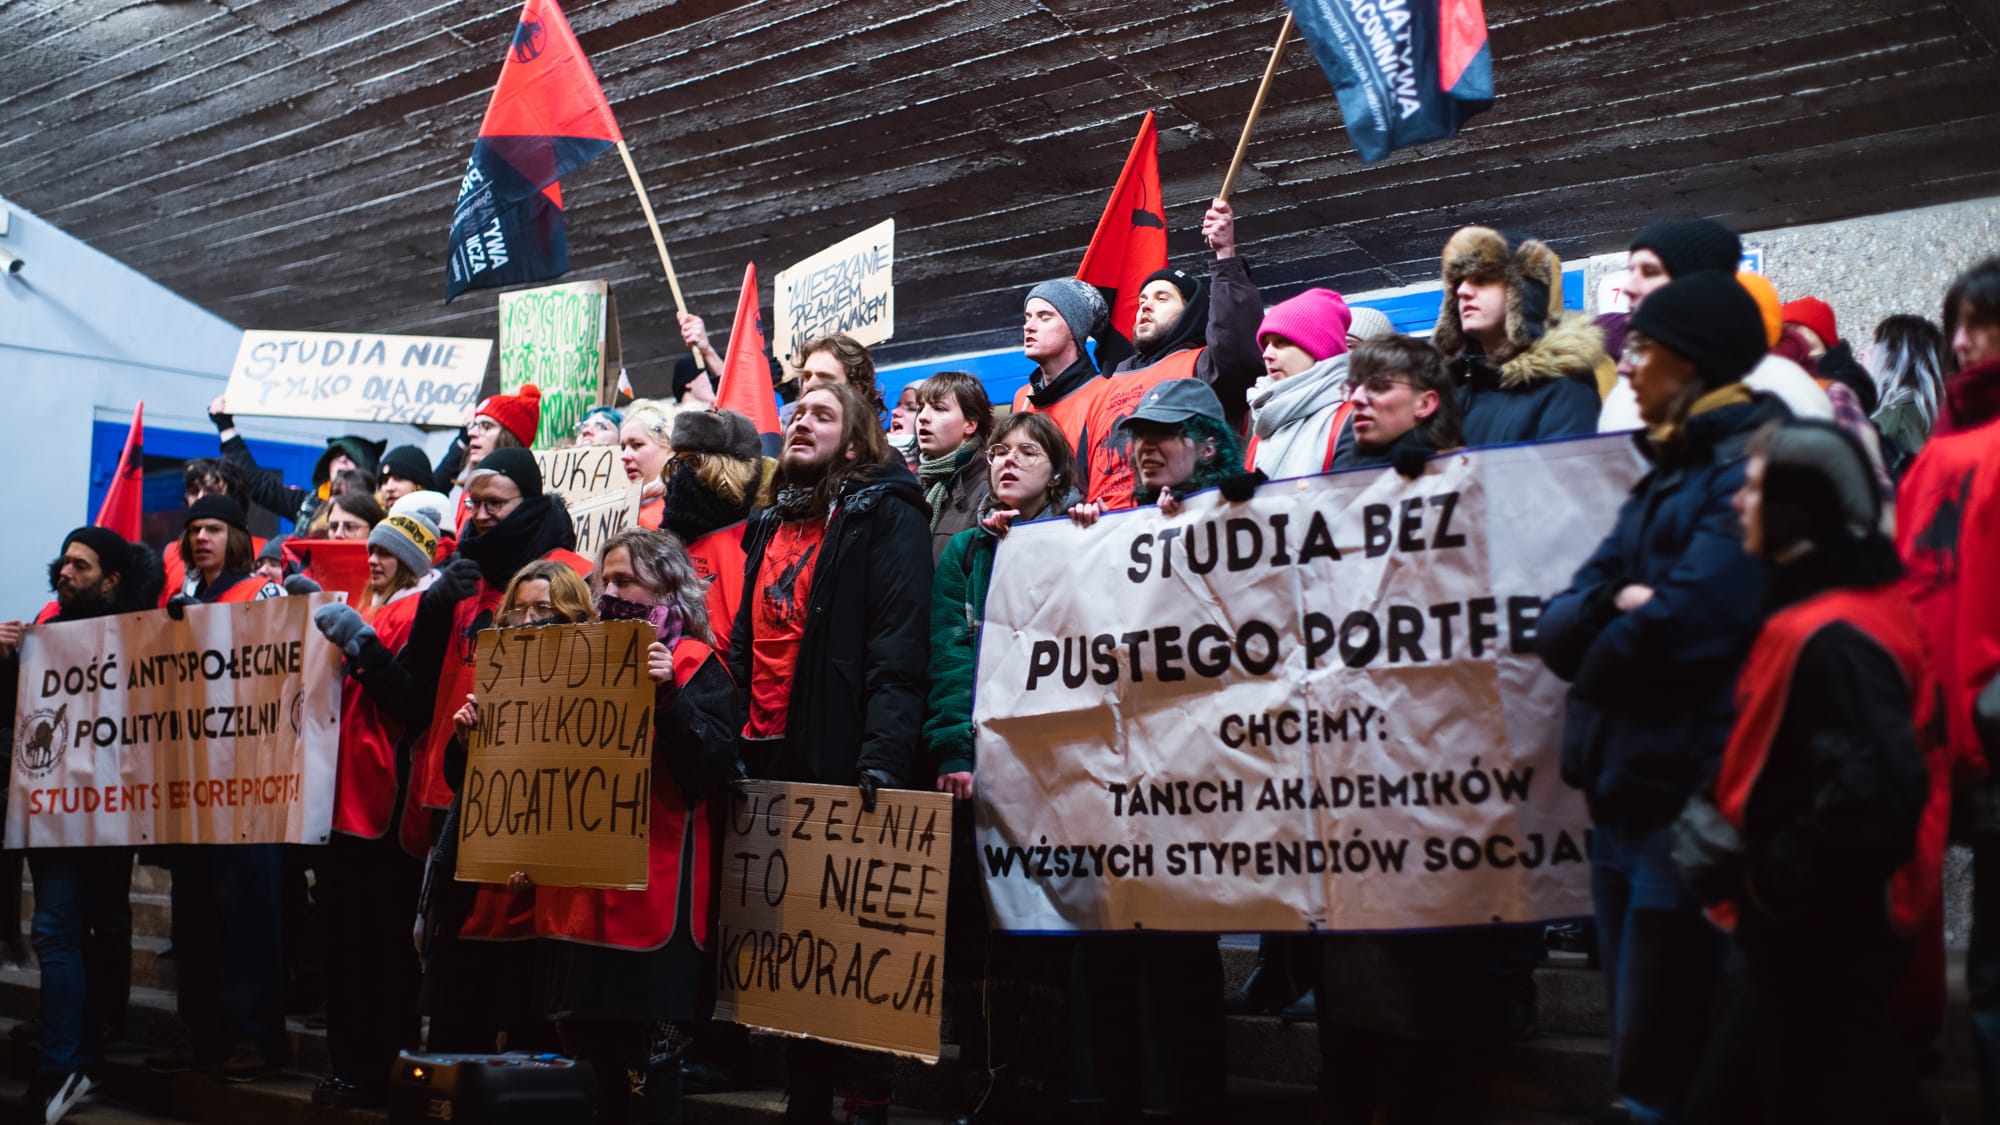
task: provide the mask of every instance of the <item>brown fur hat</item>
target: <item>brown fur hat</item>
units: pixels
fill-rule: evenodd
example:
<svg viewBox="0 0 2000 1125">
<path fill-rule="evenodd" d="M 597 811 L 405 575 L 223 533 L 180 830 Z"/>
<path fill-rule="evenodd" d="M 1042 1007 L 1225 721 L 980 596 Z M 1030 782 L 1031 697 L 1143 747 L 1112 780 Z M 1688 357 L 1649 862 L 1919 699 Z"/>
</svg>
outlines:
<svg viewBox="0 0 2000 1125">
<path fill-rule="evenodd" d="M 1562 266 L 1559 257 L 1540 240 L 1502 233 L 1491 228 L 1473 226 L 1460 229 L 1447 241 L 1442 254 L 1444 297 L 1433 341 L 1448 358 L 1464 353 L 1466 342 L 1453 292 L 1467 277 L 1503 280 L 1507 291 L 1505 325 L 1508 343 L 1501 353 L 1488 358 L 1500 363 L 1525 350 L 1542 337 L 1554 316 L 1562 310 Z"/>
</svg>

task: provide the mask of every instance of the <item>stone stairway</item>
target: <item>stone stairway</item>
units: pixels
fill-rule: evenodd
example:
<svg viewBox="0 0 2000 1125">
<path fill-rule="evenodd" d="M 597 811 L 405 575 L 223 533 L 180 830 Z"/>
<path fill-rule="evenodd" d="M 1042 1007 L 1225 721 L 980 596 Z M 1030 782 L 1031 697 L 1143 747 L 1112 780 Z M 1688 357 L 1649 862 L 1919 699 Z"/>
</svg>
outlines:
<svg viewBox="0 0 2000 1125">
<path fill-rule="evenodd" d="M 303 1125 L 377 1125 L 388 1120 L 382 1113 L 324 1108 L 311 1104 L 312 1076 L 325 1072 L 327 1058 L 325 1032 L 295 1019 L 288 1021 L 293 1052 L 291 1073 L 270 1080 L 228 1087 L 199 1074 L 156 1075 L 143 1068 L 144 1056 L 185 1041 L 174 1011 L 173 960 L 164 957 L 169 916 L 166 872 L 142 865 L 134 876 L 133 988 L 125 1041 L 112 1046 L 104 1077 L 118 1101 L 189 1121 L 299 1123 Z M 1602 977 L 1578 955 L 1556 954 L 1538 972 L 1541 1035 L 1523 1042 L 1493 1045 L 1456 1074 L 1447 1074 L 1448 1122 L 1491 1125 L 1542 1125 L 1581 1120 L 1608 1102 L 1611 1089 Z M 1315 1086 L 1319 1055 L 1314 1024 L 1261 1016 L 1234 1016 L 1227 1025 L 1228 1122 L 1310 1122 L 1317 1118 Z M 775 1037 L 753 1036 L 754 1090 L 688 1097 L 689 1125 L 776 1122 L 782 1113 L 783 1044 Z M 1975 1121 L 1977 1104 L 1964 1011 L 1962 965 L 1953 960 L 1951 1006 L 1937 1074 L 1927 1085 L 1933 1102 L 1952 1121 Z M 895 1122 L 938 1121 L 948 1116 L 961 1085 L 957 1049 L 948 1044 L 938 1065 L 904 1064 L 897 1079 Z M 36 1017 L 38 973 L 31 967 L 0 967 L 0 1069 L 19 1078 L 29 1074 L 33 1047 L 15 1029 Z M 1228 988 L 1236 989 L 1255 961 L 1255 938 L 1232 936 L 1221 939 Z M 1059 1120 L 1053 1109 L 1038 1120 Z"/>
</svg>

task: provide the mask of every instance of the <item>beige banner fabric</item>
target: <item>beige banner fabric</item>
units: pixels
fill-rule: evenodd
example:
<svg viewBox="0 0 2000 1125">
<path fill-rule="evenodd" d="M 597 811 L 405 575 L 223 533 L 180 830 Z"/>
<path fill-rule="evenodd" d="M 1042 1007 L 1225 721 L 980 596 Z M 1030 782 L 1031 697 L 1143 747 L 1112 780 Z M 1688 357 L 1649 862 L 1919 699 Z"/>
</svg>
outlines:
<svg viewBox="0 0 2000 1125">
<path fill-rule="evenodd" d="M 471 733 L 461 801 L 457 879 L 502 884 L 519 870 L 543 886 L 646 889 L 655 685 L 647 673 L 647 652 L 658 631 L 646 622 L 613 621 L 584 625 L 485 630 L 477 636 L 475 691 L 480 720 Z"/>
<path fill-rule="evenodd" d="M 313 610 L 336 599 L 328 593 L 244 603 L 188 607 L 179 621 L 162 610 L 31 627 L 22 650 L 14 754 L 6 818 L 5 847 L 129 846 L 155 844 L 326 843 L 332 816 L 342 673 L 337 652 L 309 622 Z"/>
<path fill-rule="evenodd" d="M 717 1018 L 791 1035 L 936 1061 L 939 1054 L 943 954 L 952 824 L 950 796 L 939 792 L 882 789 L 874 813 L 863 812 L 858 788 L 759 781 L 749 783 L 735 796 L 723 839 Z"/>
<path fill-rule="evenodd" d="M 1585 807 L 1558 776 L 1563 687 L 1533 655 L 1533 631 L 1544 599 L 1562 589 L 1606 533 L 1643 466 L 1625 435 L 1471 451 L 1434 459 L 1418 480 L 1374 469 L 1268 483 L 1244 504 L 1201 493 L 1172 519 L 1152 507 L 1114 514 L 1085 530 L 1062 520 L 1018 527 L 1001 544 L 987 601 L 975 701 L 979 859 L 992 912 L 1008 930 L 1370 931 L 1535 921 L 1589 913 Z"/>
</svg>

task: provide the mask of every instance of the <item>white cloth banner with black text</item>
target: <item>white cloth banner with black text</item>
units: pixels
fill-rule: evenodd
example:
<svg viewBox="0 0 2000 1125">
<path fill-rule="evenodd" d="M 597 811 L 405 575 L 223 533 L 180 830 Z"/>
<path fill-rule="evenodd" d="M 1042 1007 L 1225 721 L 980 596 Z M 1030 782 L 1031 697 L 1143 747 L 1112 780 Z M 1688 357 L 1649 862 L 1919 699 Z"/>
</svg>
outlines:
<svg viewBox="0 0 2000 1125">
<path fill-rule="evenodd" d="M 1539 663 L 1531 639 L 1540 609 L 1599 543 L 1643 466 L 1624 435 L 1471 451 L 1434 459 L 1416 481 L 1382 468 L 1268 483 L 1244 504 L 1202 492 L 1172 519 L 1152 507 L 1111 514 L 1089 529 L 1054 520 L 1017 527 L 1000 545 L 985 609 L 976 688 L 978 859 L 994 915 L 1006 930 L 1373 931 L 1533 921 L 1589 914 L 1584 801 L 1558 777 L 1564 686 Z"/>
<path fill-rule="evenodd" d="M 311 613 L 336 597 L 317 595 L 187 607 L 181 621 L 160 610 L 31 627 L 22 648 L 14 751 L 5 825 L 5 847 L 135 846 L 147 844 L 326 843 L 332 817 L 342 672 L 338 653 L 311 624 Z"/>
</svg>

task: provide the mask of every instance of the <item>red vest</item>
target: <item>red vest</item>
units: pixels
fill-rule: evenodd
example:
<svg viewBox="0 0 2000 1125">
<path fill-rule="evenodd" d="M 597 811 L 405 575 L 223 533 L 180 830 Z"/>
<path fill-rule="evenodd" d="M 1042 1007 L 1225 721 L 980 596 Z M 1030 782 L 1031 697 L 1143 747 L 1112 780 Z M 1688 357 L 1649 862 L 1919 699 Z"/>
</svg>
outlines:
<svg viewBox="0 0 2000 1125">
<path fill-rule="evenodd" d="M 1986 775 L 1988 763 L 1973 723 L 1973 705 L 1982 687 L 2000 672 L 2000 582 L 2000 506 L 1996 506 L 1996 487 L 2000 487 L 2000 421 L 1931 438 L 1920 452 L 1900 484 L 1897 507 L 1897 548 L 1906 570 L 1905 589 L 1914 606 L 1944 703 L 1943 725 L 1954 782 L 1965 783 Z"/>
<path fill-rule="evenodd" d="M 712 531 L 687 545 L 687 554 L 696 572 L 707 585 L 706 603 L 717 652 L 727 658 L 731 632 L 745 582 L 746 554 L 741 546 L 748 521 L 740 522 Z"/>
<path fill-rule="evenodd" d="M 180 555 L 180 542 L 178 538 L 168 544 L 163 552 L 162 557 L 166 580 L 159 601 L 159 606 L 164 608 L 169 598 L 182 593 L 186 578 L 185 565 Z M 266 542 L 263 538 L 252 536 L 253 552 L 261 553 Z"/>
<path fill-rule="evenodd" d="M 721 820 L 716 801 L 702 801 L 691 809 L 656 746 L 652 761 L 651 800 L 648 827 L 648 883 L 643 891 L 540 887 L 535 894 L 535 932 L 541 936 L 566 941 L 639 950 L 656 949 L 668 943 L 678 925 L 677 911 L 683 880 L 691 880 L 692 917 L 688 921 L 697 947 L 707 949 L 715 908 L 714 873 Z M 674 648 L 675 685 L 683 687 L 714 654 L 708 645 L 685 637 Z"/>
<path fill-rule="evenodd" d="M 1873 590 L 1835 589 L 1773 614 L 1758 634 L 1739 677 L 1736 693 L 1737 719 L 1717 773 L 1714 792 L 1717 809 L 1739 829 L 1778 732 L 1789 699 L 1797 657 L 1807 642 L 1823 628 L 1840 622 L 1860 630 L 1897 662 L 1915 706 L 1912 722 L 1931 773 L 1932 785 L 1912 856 L 1891 880 L 1891 921 L 1902 933 L 1914 932 L 1937 903 L 1950 809 L 1946 757 L 1927 737 L 1937 697 L 1918 632 L 1916 614 L 1903 591 L 1894 585 Z M 1721 926 L 1733 928 L 1736 917 L 1735 903 L 1724 902 L 1709 912 Z"/>
<path fill-rule="evenodd" d="M 34 624 L 43 624 L 52 621 L 60 611 L 60 605 L 58 601 L 50 600 L 34 618 Z"/>
<path fill-rule="evenodd" d="M 381 714 L 357 680 L 350 677 L 343 681 L 333 830 L 353 836 L 376 840 L 387 834 L 396 822 L 399 783 L 396 749 L 403 733 L 401 726 Z M 371 624 L 382 644 L 392 653 L 401 649 L 410 635 L 420 597 L 413 591 L 376 611 Z M 421 848 L 410 854 L 422 856 Z"/>
<path fill-rule="evenodd" d="M 213 599 L 212 604 L 248 603 L 259 600 L 267 589 L 276 588 L 274 584 L 263 578 L 252 575 L 239 580 L 218 598 Z"/>
<path fill-rule="evenodd" d="M 1094 380 L 1045 411 L 1074 445 L 1087 476 L 1086 500 L 1114 509 L 1131 508 L 1136 481 L 1129 453 L 1129 437 L 1117 424 L 1129 417 L 1147 391 L 1162 382 L 1194 377 L 1196 363 L 1205 348 L 1178 350 L 1146 368 Z M 1024 388 L 1016 394 L 1015 409 L 1036 412 Z"/>
</svg>

